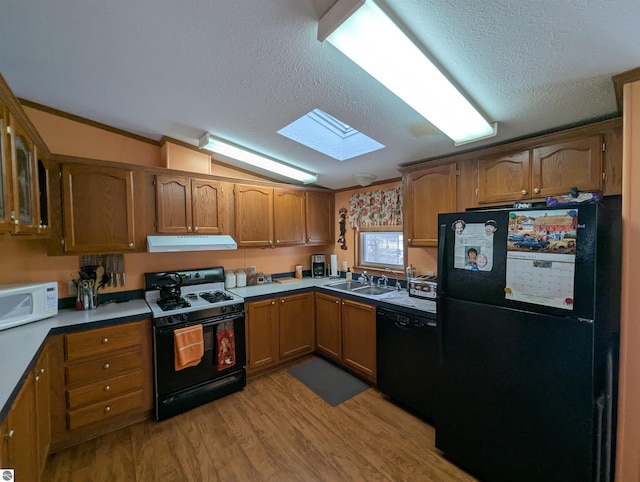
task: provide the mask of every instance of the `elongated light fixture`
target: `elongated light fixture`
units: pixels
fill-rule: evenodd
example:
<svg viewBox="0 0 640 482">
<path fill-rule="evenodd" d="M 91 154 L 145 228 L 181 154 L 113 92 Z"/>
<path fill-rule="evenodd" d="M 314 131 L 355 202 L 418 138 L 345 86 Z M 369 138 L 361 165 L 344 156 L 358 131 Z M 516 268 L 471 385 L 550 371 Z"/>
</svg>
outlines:
<svg viewBox="0 0 640 482">
<path fill-rule="evenodd" d="M 497 123 L 490 124 L 387 15 L 371 0 L 340 0 L 319 20 L 318 41 L 326 40 L 333 45 L 454 141 L 456 145 L 471 142 L 496 135 Z"/>
<path fill-rule="evenodd" d="M 299 169 L 267 157 L 263 155 L 235 145 L 229 142 L 214 137 L 207 133 L 199 139 L 199 147 L 256 167 L 297 180 L 305 184 L 317 182 L 317 175 Z"/>
</svg>

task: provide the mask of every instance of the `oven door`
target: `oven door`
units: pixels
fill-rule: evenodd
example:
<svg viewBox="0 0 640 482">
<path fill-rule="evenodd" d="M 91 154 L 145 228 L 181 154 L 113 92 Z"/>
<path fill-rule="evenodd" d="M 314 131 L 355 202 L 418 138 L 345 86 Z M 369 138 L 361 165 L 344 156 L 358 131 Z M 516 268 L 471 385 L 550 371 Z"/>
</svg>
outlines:
<svg viewBox="0 0 640 482">
<path fill-rule="evenodd" d="M 245 320 L 243 312 L 213 319 L 201 320 L 175 326 L 154 329 L 155 369 L 156 393 L 158 397 L 164 396 L 202 385 L 244 369 L 246 361 L 245 340 Z M 176 371 L 174 353 L 174 331 L 177 329 L 202 323 L 203 328 L 204 348 L 204 354 L 199 364 Z M 235 348 L 235 364 L 222 370 L 218 370 L 218 355 L 217 324 L 233 320 L 233 325 Z"/>
</svg>

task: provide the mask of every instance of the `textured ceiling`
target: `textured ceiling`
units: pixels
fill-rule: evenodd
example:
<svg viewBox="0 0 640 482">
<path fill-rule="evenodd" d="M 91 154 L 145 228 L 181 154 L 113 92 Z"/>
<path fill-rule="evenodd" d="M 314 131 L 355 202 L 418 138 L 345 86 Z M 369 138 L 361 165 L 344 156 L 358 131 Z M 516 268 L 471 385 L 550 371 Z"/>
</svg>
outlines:
<svg viewBox="0 0 640 482">
<path fill-rule="evenodd" d="M 457 0 L 380 0 L 490 119 L 499 123 L 498 137 L 459 148 L 332 47 L 317 41 L 317 19 L 333 5 L 334 0 L 135 0 L 60 0 L 53 2 L 26 0 L 2 3 L 0 18 L 0 70 L 18 97 L 157 140 L 166 135 L 194 145 L 205 131 L 317 173 L 319 186 L 341 188 L 354 185 L 353 172 L 372 172 L 381 180 L 399 177 L 397 166 L 616 114 L 616 105 L 611 76 L 640 66 L 640 3 L 636 0 L 528 0 Z M 276 133 L 282 127 L 317 107 L 384 144 L 386 148 L 342 162 L 300 145 Z"/>
</svg>

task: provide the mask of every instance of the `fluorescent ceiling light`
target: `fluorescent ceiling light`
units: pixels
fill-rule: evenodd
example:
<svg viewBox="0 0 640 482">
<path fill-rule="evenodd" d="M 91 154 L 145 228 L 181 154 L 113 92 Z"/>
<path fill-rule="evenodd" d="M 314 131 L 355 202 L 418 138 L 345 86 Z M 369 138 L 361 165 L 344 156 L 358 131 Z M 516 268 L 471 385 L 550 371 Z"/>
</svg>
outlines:
<svg viewBox="0 0 640 482">
<path fill-rule="evenodd" d="M 461 144 L 493 136 L 497 133 L 497 124 L 490 124 L 385 13 L 371 0 L 339 0 L 319 21 L 318 40 L 329 42 L 419 113 L 456 143 Z"/>
<path fill-rule="evenodd" d="M 378 150 L 385 146 L 320 109 L 315 109 L 279 130 L 277 133 L 337 160 L 342 161 Z"/>
<path fill-rule="evenodd" d="M 301 170 L 266 157 L 265 156 L 234 145 L 229 142 L 218 139 L 207 133 L 199 139 L 199 147 L 256 167 L 297 180 L 306 184 L 317 182 L 317 175 Z"/>
</svg>

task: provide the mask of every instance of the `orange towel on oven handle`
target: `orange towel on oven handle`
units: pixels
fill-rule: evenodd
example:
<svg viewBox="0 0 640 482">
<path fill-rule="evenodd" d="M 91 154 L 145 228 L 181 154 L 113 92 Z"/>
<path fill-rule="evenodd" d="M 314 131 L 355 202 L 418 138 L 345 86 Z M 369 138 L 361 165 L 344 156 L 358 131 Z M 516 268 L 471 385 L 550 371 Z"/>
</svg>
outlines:
<svg viewBox="0 0 640 482">
<path fill-rule="evenodd" d="M 203 327 L 199 324 L 174 330 L 174 349 L 175 355 L 174 360 L 175 370 L 178 371 L 188 367 L 194 366 L 199 364 L 204 354 Z"/>
<path fill-rule="evenodd" d="M 236 362 L 235 351 L 234 326 L 233 321 L 226 321 L 218 324 L 216 328 L 217 348 L 217 368 L 219 372 L 234 366 Z"/>
</svg>

